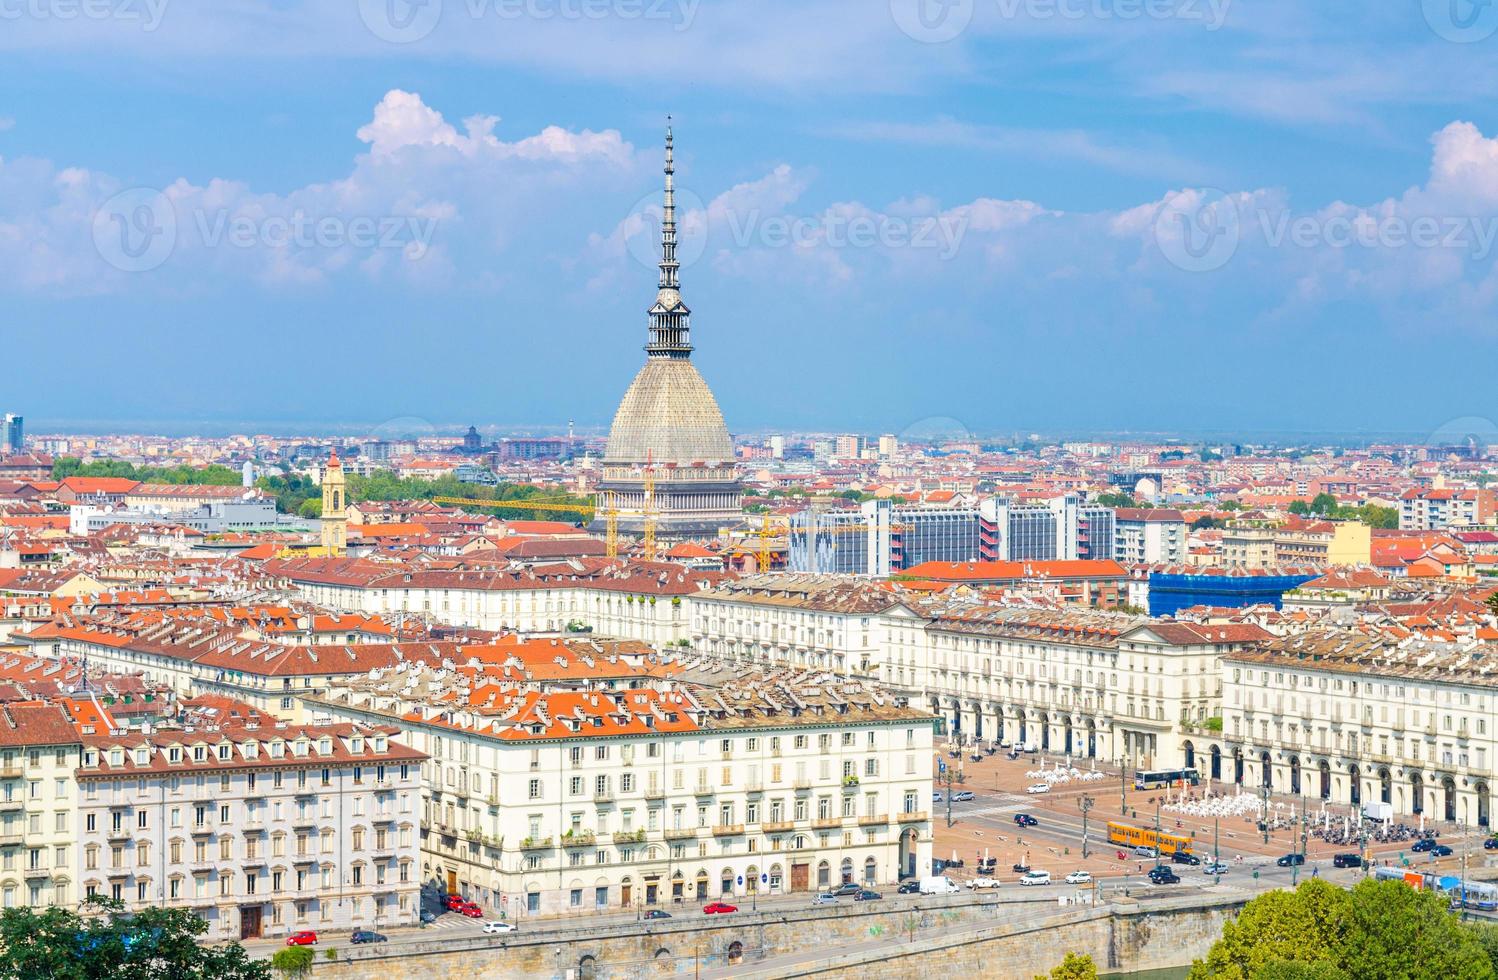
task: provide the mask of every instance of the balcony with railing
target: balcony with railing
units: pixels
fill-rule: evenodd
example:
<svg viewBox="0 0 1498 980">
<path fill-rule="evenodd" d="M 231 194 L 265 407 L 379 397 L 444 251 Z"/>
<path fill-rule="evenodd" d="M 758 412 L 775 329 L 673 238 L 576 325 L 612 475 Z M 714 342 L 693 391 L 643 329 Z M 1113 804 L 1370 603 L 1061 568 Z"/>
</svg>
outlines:
<svg viewBox="0 0 1498 980">
<path fill-rule="evenodd" d="M 519 844 L 520 850 L 542 850 L 549 849 L 553 846 L 551 836 L 544 837 L 527 837 L 522 839 Z"/>
<path fill-rule="evenodd" d="M 596 833 L 591 830 L 569 830 L 561 836 L 561 843 L 563 847 L 576 847 L 593 846 L 596 842 Z"/>
<path fill-rule="evenodd" d="M 745 825 L 741 824 L 725 824 L 713 826 L 712 833 L 714 837 L 730 837 L 743 835 L 745 830 Z"/>
<path fill-rule="evenodd" d="M 897 821 L 900 823 L 906 823 L 923 822 L 929 819 L 929 814 L 925 811 L 908 811 L 897 814 Z"/>
</svg>

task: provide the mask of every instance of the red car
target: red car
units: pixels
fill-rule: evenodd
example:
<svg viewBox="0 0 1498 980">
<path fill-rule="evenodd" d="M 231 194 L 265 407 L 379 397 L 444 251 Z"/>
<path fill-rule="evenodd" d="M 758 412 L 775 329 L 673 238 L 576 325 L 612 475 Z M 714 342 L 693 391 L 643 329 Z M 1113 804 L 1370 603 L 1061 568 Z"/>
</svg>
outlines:
<svg viewBox="0 0 1498 980">
<path fill-rule="evenodd" d="M 313 931 L 306 930 L 293 933 L 287 937 L 286 946 L 308 946 L 317 944 L 317 934 Z"/>
<path fill-rule="evenodd" d="M 484 913 L 480 906 L 469 901 L 456 910 L 463 915 L 472 918 L 484 918 Z"/>
<path fill-rule="evenodd" d="M 451 894 L 446 897 L 446 907 L 451 911 L 460 911 L 464 905 L 468 904 L 466 899 L 459 895 Z"/>
<path fill-rule="evenodd" d="M 734 913 L 738 911 L 737 906 L 722 902 L 713 902 L 704 907 L 704 914 L 723 914 Z"/>
</svg>

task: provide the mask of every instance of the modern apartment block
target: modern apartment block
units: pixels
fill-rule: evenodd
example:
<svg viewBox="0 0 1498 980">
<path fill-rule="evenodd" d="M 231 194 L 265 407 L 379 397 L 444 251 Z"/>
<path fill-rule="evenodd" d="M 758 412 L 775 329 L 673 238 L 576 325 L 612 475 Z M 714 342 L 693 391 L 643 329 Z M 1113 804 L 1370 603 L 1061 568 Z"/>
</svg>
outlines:
<svg viewBox="0 0 1498 980">
<path fill-rule="evenodd" d="M 1127 566 L 1145 564 L 1184 564 L 1187 559 L 1188 543 L 1188 528 L 1180 510 L 1165 508 L 1119 508 L 1115 511 L 1114 534 L 1114 559 Z"/>
</svg>

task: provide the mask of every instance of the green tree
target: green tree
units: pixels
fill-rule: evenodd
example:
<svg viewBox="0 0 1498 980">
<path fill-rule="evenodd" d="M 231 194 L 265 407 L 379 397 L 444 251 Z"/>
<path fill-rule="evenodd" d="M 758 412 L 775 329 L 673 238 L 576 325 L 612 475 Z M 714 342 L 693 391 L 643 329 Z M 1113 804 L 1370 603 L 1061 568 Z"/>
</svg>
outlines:
<svg viewBox="0 0 1498 980">
<path fill-rule="evenodd" d="M 293 946 L 278 950 L 271 958 L 271 967 L 281 975 L 282 980 L 302 980 L 311 974 L 315 953 L 311 947 L 301 946 Z"/>
<path fill-rule="evenodd" d="M 1312 513 L 1311 506 L 1307 501 L 1301 500 L 1295 500 L 1288 505 L 1287 510 L 1290 514 L 1298 516 L 1308 516 Z"/>
<path fill-rule="evenodd" d="M 1335 497 L 1329 493 L 1323 492 L 1317 494 L 1310 503 L 1310 510 L 1314 513 L 1322 515 L 1332 515 L 1339 509 L 1339 505 Z"/>
<path fill-rule="evenodd" d="M 199 945 L 199 937 L 208 930 L 207 923 L 187 909 L 148 908 L 126 915 L 119 901 L 93 896 L 82 903 L 86 915 L 59 906 L 40 909 L 13 907 L 0 911 L 0 976 L 63 980 L 271 980 L 268 965 L 251 960 L 241 944 L 231 943 L 210 947 Z"/>
<path fill-rule="evenodd" d="M 1293 892 L 1275 891 L 1260 896 L 1247 903 L 1237 918 L 1225 924 L 1222 938 L 1213 945 L 1205 959 L 1194 963 L 1188 980 L 1220 978 L 1227 980 L 1251 980 L 1267 965 L 1281 961 L 1308 963 L 1323 960 L 1335 961 L 1334 952 L 1340 945 L 1351 897 L 1344 890 L 1314 878 Z"/>
<path fill-rule="evenodd" d="M 1062 963 L 1056 967 L 1047 975 L 1037 975 L 1035 980 L 1097 980 L 1099 975 L 1095 963 L 1090 955 L 1067 952 Z"/>
<path fill-rule="evenodd" d="M 1348 974 L 1361 980 L 1395 980 L 1399 978 L 1429 978 L 1433 980 L 1475 980 L 1494 977 L 1493 966 L 1482 943 L 1449 912 L 1447 899 L 1430 892 L 1414 890 L 1400 882 L 1365 881 L 1355 888 L 1341 965 Z"/>
<path fill-rule="evenodd" d="M 1095 502 L 1102 506 L 1117 508 L 1136 508 L 1141 505 L 1129 494 L 1118 492 L 1110 492 L 1097 495 Z"/>
<path fill-rule="evenodd" d="M 297 509 L 298 516 L 305 518 L 317 518 L 321 517 L 322 509 L 322 501 L 320 496 L 315 497 L 310 497 L 302 502 Z"/>
<path fill-rule="evenodd" d="M 1313 878 L 1292 892 L 1274 891 L 1251 900 L 1235 920 L 1225 924 L 1222 938 L 1192 968 L 1188 980 L 1404 980 L 1486 980 L 1498 976 L 1488 950 L 1498 946 L 1447 913 L 1447 899 L 1437 894 L 1413 889 L 1398 881 L 1364 880 L 1349 892 Z"/>
</svg>

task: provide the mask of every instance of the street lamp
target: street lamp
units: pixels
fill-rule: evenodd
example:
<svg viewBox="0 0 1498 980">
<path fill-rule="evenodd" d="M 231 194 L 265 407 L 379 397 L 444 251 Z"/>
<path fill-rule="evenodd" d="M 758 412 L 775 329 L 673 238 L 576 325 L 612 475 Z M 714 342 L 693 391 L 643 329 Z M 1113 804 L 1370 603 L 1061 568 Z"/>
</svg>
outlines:
<svg viewBox="0 0 1498 980">
<path fill-rule="evenodd" d="M 1088 843 L 1088 814 L 1094 805 L 1094 799 L 1090 796 L 1084 795 L 1077 801 L 1082 814 L 1083 825 L 1082 830 L 1082 856 L 1084 860 L 1089 856 Z"/>
</svg>

